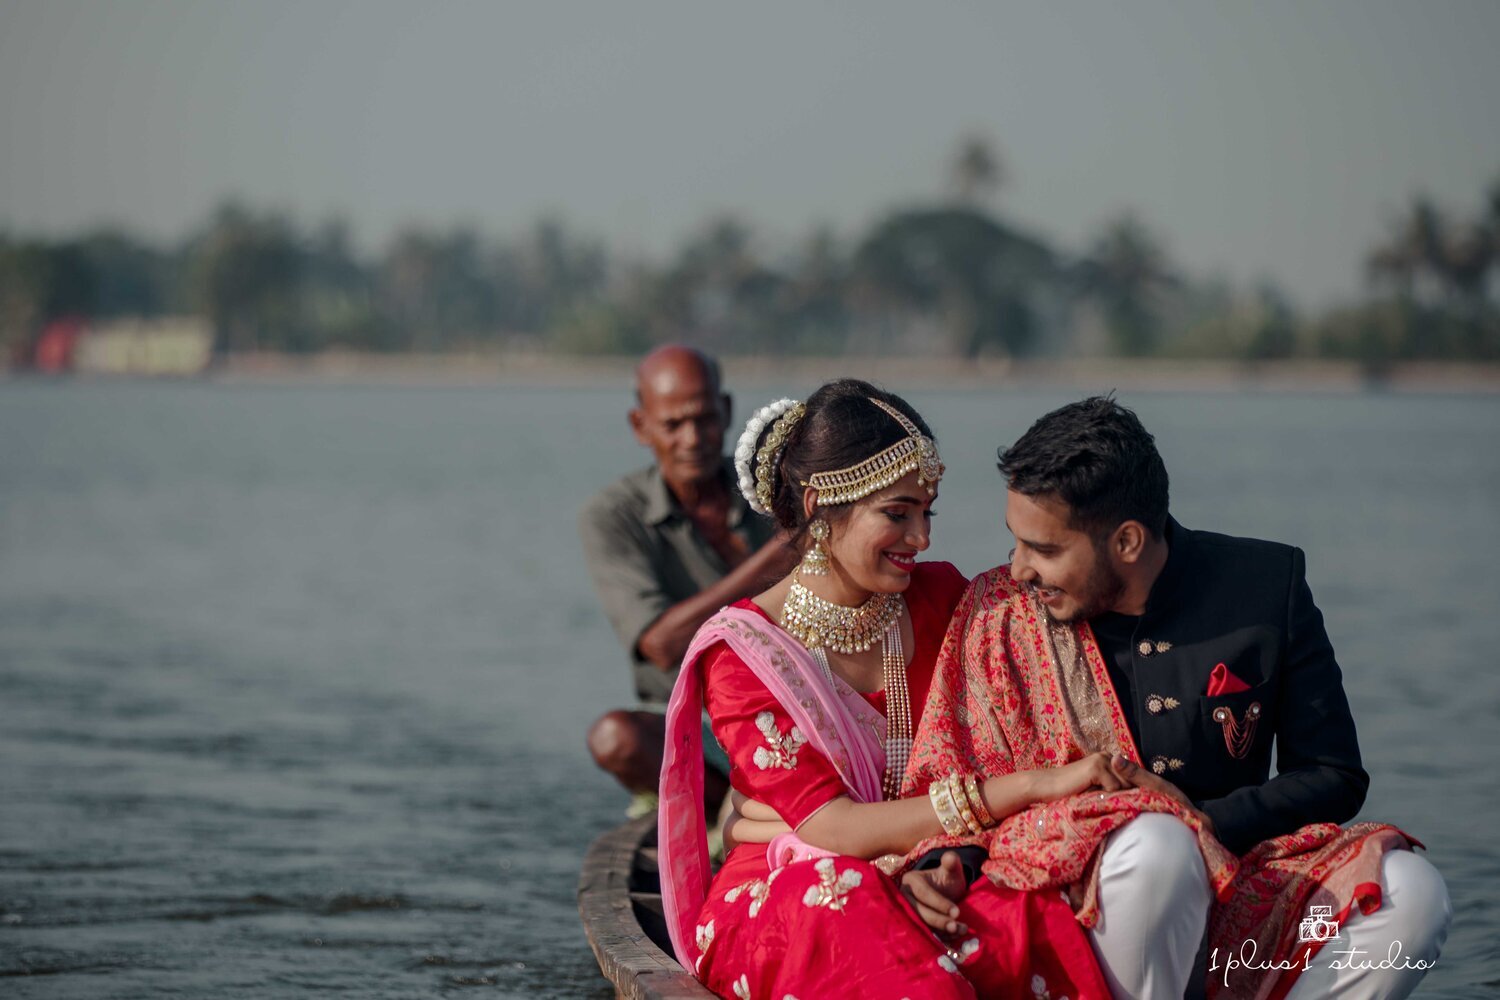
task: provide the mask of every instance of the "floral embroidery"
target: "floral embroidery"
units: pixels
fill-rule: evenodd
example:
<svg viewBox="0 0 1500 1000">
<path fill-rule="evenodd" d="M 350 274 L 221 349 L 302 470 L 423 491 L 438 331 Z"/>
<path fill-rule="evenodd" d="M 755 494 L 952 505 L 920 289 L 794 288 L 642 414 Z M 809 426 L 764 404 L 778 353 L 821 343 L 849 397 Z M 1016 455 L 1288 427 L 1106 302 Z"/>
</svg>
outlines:
<svg viewBox="0 0 1500 1000">
<path fill-rule="evenodd" d="M 1047 985 L 1042 976 L 1038 975 L 1033 975 L 1031 982 L 1031 988 L 1033 1000 L 1054 1000 Z M 1055 1000 L 1068 1000 L 1067 995 L 1059 995 Z"/>
<path fill-rule="evenodd" d="M 959 968 L 980 951 L 980 943 L 977 938 L 970 938 L 958 946 L 947 948 L 945 953 L 937 958 L 938 963 L 944 970 L 955 974 L 959 973 Z"/>
<path fill-rule="evenodd" d="M 696 927 L 696 940 L 698 949 L 701 953 L 707 951 L 713 940 L 715 932 L 714 921 L 710 920 L 707 924 Z"/>
<path fill-rule="evenodd" d="M 749 889 L 751 900 L 748 913 L 751 918 L 757 916 L 768 896 L 770 886 L 769 882 L 755 882 Z"/>
<path fill-rule="evenodd" d="M 848 894 L 862 883 L 862 873 L 854 869 L 847 869 L 841 873 L 836 872 L 833 858 L 824 858 L 814 864 L 819 877 L 819 884 L 809 887 L 803 898 L 804 905 L 810 907 L 824 906 L 834 911 L 841 911 L 846 907 Z"/>
<path fill-rule="evenodd" d="M 762 711 L 755 718 L 756 726 L 766 738 L 768 746 L 757 747 L 753 756 L 754 764 L 764 770 L 776 768 L 793 769 L 797 763 L 797 753 L 807 741 L 800 729 L 793 725 L 788 733 L 784 735 L 777 729 L 774 714 L 770 711 Z"/>
<path fill-rule="evenodd" d="M 751 900 L 749 908 L 749 917 L 757 916 L 769 893 L 770 884 L 774 879 L 777 872 L 773 872 L 766 881 L 754 880 L 738 885 L 726 892 L 724 899 L 728 903 L 735 903 L 742 894 L 748 894 Z"/>
<path fill-rule="evenodd" d="M 733 989 L 735 996 L 741 1000 L 750 1000 L 751 995 L 748 982 L 748 978 L 746 974 L 742 974 L 733 985 Z"/>
</svg>

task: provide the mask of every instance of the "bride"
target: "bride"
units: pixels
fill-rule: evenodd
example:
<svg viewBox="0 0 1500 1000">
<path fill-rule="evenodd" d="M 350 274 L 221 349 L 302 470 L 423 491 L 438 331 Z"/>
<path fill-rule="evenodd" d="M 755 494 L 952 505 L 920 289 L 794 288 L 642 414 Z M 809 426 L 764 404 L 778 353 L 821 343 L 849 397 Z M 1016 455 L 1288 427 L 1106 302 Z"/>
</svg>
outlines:
<svg viewBox="0 0 1500 1000">
<path fill-rule="evenodd" d="M 677 959 L 724 997 L 971 997 L 985 995 L 1108 997 L 1109 992 L 1090 944 L 1063 894 L 975 885 L 959 908 L 917 886 L 906 895 L 886 871 L 916 844 L 933 837 L 979 835 L 1022 808 L 1096 788 L 1110 792 L 1124 785 L 1100 753 L 1065 766 L 988 778 L 958 772 L 933 782 L 926 796 L 897 800 L 915 726 L 948 623 L 966 582 L 951 564 L 918 562 L 928 544 L 942 465 L 927 424 L 903 399 L 854 379 L 825 384 L 804 403 L 781 399 L 751 419 L 736 451 L 741 489 L 756 512 L 773 517 L 806 552 L 798 569 L 763 593 L 724 609 L 702 627 L 688 650 L 668 711 L 659 825 L 663 896 Z M 731 782 L 738 795 L 768 807 L 773 824 L 742 823 L 780 833 L 769 843 L 738 843 L 712 880 L 703 830 L 700 714 L 705 710 L 731 762 Z"/>
</svg>

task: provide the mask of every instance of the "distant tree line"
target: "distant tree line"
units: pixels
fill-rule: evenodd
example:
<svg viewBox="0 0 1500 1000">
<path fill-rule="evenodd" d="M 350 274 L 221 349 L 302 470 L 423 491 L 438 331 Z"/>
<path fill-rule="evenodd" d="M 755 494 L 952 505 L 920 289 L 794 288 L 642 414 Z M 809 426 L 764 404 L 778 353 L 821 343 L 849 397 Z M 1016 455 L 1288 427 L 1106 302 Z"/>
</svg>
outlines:
<svg viewBox="0 0 1500 1000">
<path fill-rule="evenodd" d="M 97 319 L 192 314 L 208 317 L 219 353 L 267 350 L 305 353 L 334 348 L 380 351 L 447 351 L 522 348 L 572 354 L 635 353 L 665 340 L 688 339 L 728 354 L 944 354 L 961 357 L 1094 355 L 1227 357 L 1251 360 L 1296 357 L 1355 358 L 1373 366 L 1409 359 L 1500 359 L 1500 176 L 1475 215 L 1449 216 L 1425 198 L 1416 198 L 1367 259 L 1365 300 L 1314 316 L 1301 316 L 1274 286 L 1245 291 L 1182 271 L 1147 225 L 1130 214 L 1108 221 L 1088 247 L 1070 251 L 1007 220 L 995 203 L 1005 172 L 991 144 L 973 136 L 958 143 L 943 198 L 894 209 L 852 240 L 818 228 L 796 247 L 767 248 L 746 221 L 729 216 L 709 220 L 663 262 L 625 257 L 552 217 L 519 235 L 496 239 L 465 227 L 404 229 L 373 257 L 357 253 L 339 220 L 308 227 L 283 214 L 227 203 L 180 245 L 162 246 L 116 230 L 56 241 L 0 234 L 0 345 L 19 361 L 49 322 L 66 317 Z"/>
</svg>

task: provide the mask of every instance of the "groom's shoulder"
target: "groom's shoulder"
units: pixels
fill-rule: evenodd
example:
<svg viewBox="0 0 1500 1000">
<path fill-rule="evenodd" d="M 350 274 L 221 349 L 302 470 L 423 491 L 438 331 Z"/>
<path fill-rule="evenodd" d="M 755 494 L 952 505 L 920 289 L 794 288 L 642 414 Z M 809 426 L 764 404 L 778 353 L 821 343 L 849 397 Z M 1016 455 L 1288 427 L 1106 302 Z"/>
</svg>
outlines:
<svg viewBox="0 0 1500 1000">
<path fill-rule="evenodd" d="M 1207 531 L 1184 531 L 1191 562 L 1198 571 L 1226 573 L 1233 575 L 1258 577 L 1266 575 L 1278 576 L 1301 571 L 1305 557 L 1298 547 L 1286 543 L 1257 538 L 1230 535 Z"/>
</svg>

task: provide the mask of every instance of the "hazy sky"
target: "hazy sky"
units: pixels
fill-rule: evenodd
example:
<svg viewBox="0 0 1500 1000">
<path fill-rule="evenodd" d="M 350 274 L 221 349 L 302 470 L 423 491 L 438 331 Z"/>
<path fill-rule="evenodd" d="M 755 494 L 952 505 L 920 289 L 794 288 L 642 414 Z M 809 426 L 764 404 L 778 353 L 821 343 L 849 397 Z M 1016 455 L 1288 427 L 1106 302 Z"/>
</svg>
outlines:
<svg viewBox="0 0 1500 1000">
<path fill-rule="evenodd" d="M 227 196 L 295 211 L 306 221 L 342 212 L 371 249 L 404 223 L 470 223 L 497 234 L 513 231 L 551 210 L 624 250 L 663 253 L 712 213 L 734 210 L 754 221 L 769 250 L 791 245 L 822 221 L 851 237 L 894 204 L 938 196 L 957 136 L 979 130 L 997 141 L 1012 175 L 999 209 L 1069 249 L 1081 249 L 1107 217 L 1134 208 L 1189 272 L 1247 283 L 1269 276 L 1310 306 L 1359 291 L 1362 256 L 1411 194 L 1423 189 L 1456 212 L 1473 213 L 1500 163 L 1500 2 L 1478 2 L 880 3 L 441 2 L 0 0 L 0 228 L 60 236 L 106 221 L 177 239 Z"/>
</svg>

